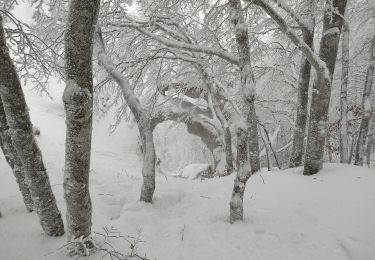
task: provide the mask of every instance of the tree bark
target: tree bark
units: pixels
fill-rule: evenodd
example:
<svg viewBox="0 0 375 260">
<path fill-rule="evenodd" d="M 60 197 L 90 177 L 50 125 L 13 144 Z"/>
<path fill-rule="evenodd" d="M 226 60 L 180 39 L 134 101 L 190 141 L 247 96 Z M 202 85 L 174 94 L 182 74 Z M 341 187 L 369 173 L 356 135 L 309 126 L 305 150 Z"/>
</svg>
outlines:
<svg viewBox="0 0 375 260">
<path fill-rule="evenodd" d="M 135 118 L 141 136 L 143 149 L 144 153 L 143 152 L 144 157 L 142 170 L 143 182 L 141 190 L 140 200 L 146 202 L 151 203 L 153 199 L 153 195 L 155 190 L 155 172 L 156 154 L 153 139 L 153 127 L 151 123 L 151 115 L 144 108 L 136 96 L 130 83 L 126 77 L 121 72 L 116 69 L 111 60 L 105 51 L 105 46 L 99 29 L 96 34 L 96 39 L 98 50 L 97 56 L 98 56 L 99 63 L 116 82 L 121 89 L 123 97 L 126 101 Z"/>
<path fill-rule="evenodd" d="M 246 183 L 250 176 L 260 170 L 260 164 L 257 117 L 254 104 L 256 95 L 255 81 L 252 73 L 251 66 L 250 52 L 247 26 L 242 12 L 242 8 L 240 0 L 229 0 L 231 21 L 235 28 L 235 35 L 238 49 L 239 59 L 239 65 L 241 72 L 241 88 L 243 96 L 243 116 L 246 120 L 238 126 L 237 133 L 237 152 L 238 170 L 235 178 L 231 201 L 230 202 L 230 222 L 232 223 L 243 219 L 243 197 Z"/>
<path fill-rule="evenodd" d="M 247 128 L 247 124 L 237 126 L 237 173 L 234 181 L 234 185 L 232 195 L 230 202 L 230 223 L 243 220 L 243 199 L 247 180 L 250 178 L 252 170 L 250 168 L 250 163 L 248 157 L 248 143 L 247 141 L 248 137 Z"/>
<path fill-rule="evenodd" d="M 292 168 L 301 166 L 303 163 L 304 148 L 306 128 L 308 109 L 308 95 L 311 72 L 311 64 L 307 59 L 302 53 L 300 72 L 299 71 L 298 89 L 297 112 L 295 124 L 294 128 L 293 143 L 290 161 L 289 166 Z M 312 28 L 304 28 L 302 31 L 303 40 L 307 46 L 313 49 L 314 37 L 314 27 L 315 21 L 312 13 L 314 6 L 314 0 L 309 0 L 306 4 L 306 10 L 304 10 L 307 14 L 305 16 L 308 22 L 312 24 Z"/>
<path fill-rule="evenodd" d="M 63 95 L 63 99 L 66 116 L 66 133 L 65 156 L 64 187 L 64 195 L 67 206 L 67 210 L 68 240 L 72 240 L 83 239 L 85 248 L 90 248 L 94 246 L 90 240 L 92 221 L 92 206 L 89 191 L 89 178 L 91 149 L 93 93 L 92 64 L 93 35 L 99 9 L 100 0 L 72 0 L 70 5 L 68 21 L 65 37 L 66 79 L 66 87 Z M 77 252 L 75 253 L 87 255 L 87 252 Z"/>
<path fill-rule="evenodd" d="M 347 126 L 348 118 L 347 92 L 348 85 L 349 63 L 349 33 L 350 33 L 348 24 L 345 21 L 343 25 L 342 50 L 342 75 L 341 80 L 340 103 L 340 117 L 341 121 L 340 136 L 340 144 L 339 148 L 340 154 L 340 163 L 348 163 L 348 149 L 349 145 L 348 140 Z"/>
<path fill-rule="evenodd" d="M 6 116 L 6 120 L 8 124 L 15 150 L 21 161 L 26 179 L 34 205 L 34 209 L 37 213 L 39 217 L 41 226 L 47 235 L 54 236 L 59 236 L 64 234 L 64 227 L 60 212 L 58 208 L 50 185 L 48 176 L 42 159 L 42 155 L 37 144 L 32 131 L 32 125 L 29 117 L 28 110 L 21 85 L 15 68 L 9 55 L 9 51 L 6 44 L 1 14 L 0 16 L 0 80 L 1 84 L 0 89 L 0 95 Z"/>
<path fill-rule="evenodd" d="M 371 156 L 371 150 L 372 152 L 374 145 L 375 147 L 375 111 L 373 111 L 372 121 L 371 123 L 370 132 L 368 136 L 368 141 L 366 149 L 366 162 L 368 167 L 370 168 Z"/>
<path fill-rule="evenodd" d="M 321 71 L 317 71 L 317 77 L 314 83 L 312 97 L 306 150 L 303 175 L 309 175 L 316 174 L 323 166 L 323 158 L 325 141 L 328 127 L 328 114 L 331 92 L 331 84 L 333 77 L 336 61 L 341 29 L 347 0 L 326 0 L 326 9 L 324 13 L 323 26 L 323 33 L 320 44 L 319 58 L 324 62 L 325 62 L 330 75 L 326 75 L 327 70 Z"/>
<path fill-rule="evenodd" d="M 362 102 L 361 109 L 362 107 L 362 115 L 357 142 L 355 154 L 355 160 L 354 165 L 363 165 L 363 161 L 365 154 L 366 144 L 369 127 L 372 115 L 371 101 L 371 97 L 372 85 L 374 78 L 375 54 L 375 35 L 372 39 L 371 44 L 369 51 L 369 58 L 370 56 L 369 64 L 370 64 L 367 70 L 365 85 L 363 93 Z"/>
<path fill-rule="evenodd" d="M 22 195 L 27 211 L 32 212 L 33 210 L 33 203 L 28 185 L 27 185 L 23 168 L 21 161 L 14 147 L 13 141 L 12 141 L 9 127 L 7 122 L 5 113 L 2 102 L 0 97 L 0 146 L 2 150 L 6 160 L 8 164 L 11 168 L 15 177 Z"/>
</svg>

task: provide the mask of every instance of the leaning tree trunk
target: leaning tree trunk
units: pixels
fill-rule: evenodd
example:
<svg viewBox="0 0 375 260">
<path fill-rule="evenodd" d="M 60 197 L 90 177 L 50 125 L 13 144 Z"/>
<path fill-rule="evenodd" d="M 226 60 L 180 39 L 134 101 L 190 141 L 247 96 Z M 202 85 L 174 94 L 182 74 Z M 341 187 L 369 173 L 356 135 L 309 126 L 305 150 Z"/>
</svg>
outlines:
<svg viewBox="0 0 375 260">
<path fill-rule="evenodd" d="M 322 61 L 325 62 L 330 74 L 326 76 L 326 70 L 321 71 L 317 71 L 317 77 L 314 83 L 312 97 L 310 113 L 310 117 L 304 166 L 304 175 L 310 175 L 315 174 L 323 167 L 323 157 L 328 125 L 328 114 L 331 92 L 331 84 L 335 67 L 338 48 L 340 36 L 346 4 L 346 0 L 327 0 L 326 5 L 327 10 L 324 11 L 323 28 L 323 34 L 321 39 L 319 56 Z"/>
<path fill-rule="evenodd" d="M 50 185 L 48 176 L 42 159 L 42 155 L 37 144 L 32 131 L 32 125 L 29 117 L 28 110 L 21 85 L 15 68 L 9 55 L 9 51 L 6 44 L 1 14 L 0 17 L 0 95 L 6 116 L 6 120 L 8 124 L 15 150 L 21 161 L 26 179 L 34 205 L 34 209 L 37 213 L 39 217 L 41 225 L 46 234 L 52 236 L 59 236 L 64 234 L 64 227 L 60 212 L 58 208 Z"/>
<path fill-rule="evenodd" d="M 239 124 L 237 131 L 237 146 L 238 170 L 235 178 L 231 201 L 230 202 L 230 222 L 232 223 L 243 219 L 243 197 L 246 183 L 250 176 L 260 170 L 259 144 L 258 137 L 258 128 L 257 117 L 255 109 L 255 95 L 256 97 L 255 81 L 251 69 L 251 64 L 249 43 L 247 26 L 242 12 L 242 8 L 240 0 L 229 0 L 231 21 L 235 27 L 235 33 L 239 56 L 241 75 L 241 88 L 243 95 L 243 117 L 246 118 L 245 122 Z M 245 132 L 244 125 L 247 129 L 247 133 Z"/>
<path fill-rule="evenodd" d="M 33 210 L 33 203 L 28 185 L 27 185 L 22 165 L 21 161 L 14 147 L 6 117 L 2 102 L 0 97 L 0 146 L 2 150 L 6 160 L 8 164 L 11 168 L 15 177 L 22 195 L 27 211 L 32 212 Z"/>
<path fill-rule="evenodd" d="M 92 66 L 93 35 L 100 4 L 100 0 L 72 0 L 70 5 L 68 22 L 65 37 L 66 79 L 66 87 L 63 95 L 63 99 L 66 116 L 66 133 L 65 156 L 64 187 L 64 195 L 67 206 L 67 210 L 68 240 L 84 240 L 84 247 L 92 248 L 93 244 L 90 240 L 92 221 L 92 206 L 89 191 L 89 179 L 91 150 L 93 91 Z M 87 254 L 88 253 L 79 251 L 78 254 Z"/>
<path fill-rule="evenodd" d="M 348 149 L 349 145 L 348 140 L 347 126 L 348 118 L 347 92 L 348 83 L 349 65 L 349 26 L 345 21 L 343 25 L 342 49 L 342 75 L 341 80 L 340 103 L 340 120 L 341 118 L 340 126 L 341 124 L 340 133 L 340 144 L 339 148 L 340 156 L 340 163 L 348 163 Z"/>
<path fill-rule="evenodd" d="M 371 100 L 371 95 L 372 85 L 374 78 L 375 54 L 375 35 L 372 39 L 371 43 L 369 57 L 370 55 L 370 61 L 369 59 L 370 64 L 368 68 L 365 83 L 365 87 L 363 92 L 362 103 L 362 115 L 357 142 L 355 154 L 355 160 L 354 165 L 363 165 L 363 159 L 365 155 L 366 144 L 369 127 L 372 115 Z"/>
<path fill-rule="evenodd" d="M 153 127 L 151 124 L 151 115 L 143 107 L 138 98 L 137 98 L 129 81 L 121 72 L 117 70 L 112 61 L 106 52 L 104 42 L 99 28 L 96 32 L 95 38 L 97 45 L 97 54 L 99 63 L 119 86 L 121 89 L 123 97 L 126 101 L 136 120 L 141 137 L 144 158 L 142 170 L 143 182 L 141 191 L 140 200 L 146 202 L 151 203 L 153 199 L 153 195 L 155 190 L 155 168 L 156 156 L 153 138 Z"/>
<path fill-rule="evenodd" d="M 293 143 L 290 160 L 289 167 L 300 167 L 303 163 L 304 148 L 306 127 L 308 111 L 308 97 L 309 85 L 311 73 L 311 64 L 307 59 L 302 53 L 300 72 L 299 71 L 298 89 L 297 112 L 294 128 Z M 314 5 L 314 0 L 310 0 L 306 5 L 306 17 L 312 25 L 312 28 L 304 28 L 302 32 L 303 37 L 303 41 L 307 44 L 307 46 L 313 49 L 314 35 L 314 18 L 312 12 Z"/>
</svg>

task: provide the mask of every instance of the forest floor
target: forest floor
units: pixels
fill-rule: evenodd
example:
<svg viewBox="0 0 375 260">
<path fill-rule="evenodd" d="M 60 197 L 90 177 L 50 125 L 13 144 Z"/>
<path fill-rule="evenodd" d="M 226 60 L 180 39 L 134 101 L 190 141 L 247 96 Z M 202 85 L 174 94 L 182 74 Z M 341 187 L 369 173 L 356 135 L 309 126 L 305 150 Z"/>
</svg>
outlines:
<svg viewBox="0 0 375 260">
<path fill-rule="evenodd" d="M 232 225 L 228 223 L 229 204 L 234 176 L 201 180 L 191 180 L 159 175 L 157 179 L 154 204 L 139 203 L 141 183 L 141 162 L 138 155 L 134 152 L 137 148 L 137 128 L 128 124 L 121 124 L 115 133 L 108 135 L 108 118 L 94 123 L 90 188 L 93 205 L 93 236 L 98 246 L 126 254 L 131 251 L 128 242 L 120 236 L 109 238 L 108 244 L 103 245 L 104 235 L 109 230 L 120 233 L 131 242 L 139 236 L 141 241 L 135 246 L 138 253 L 151 259 L 170 260 L 184 259 L 189 260 L 231 259 L 288 260 L 325 260 L 369 260 L 374 259 L 375 237 L 375 169 L 336 164 L 326 164 L 323 171 L 314 176 L 303 177 L 301 168 L 279 171 L 265 172 L 251 177 L 246 188 L 244 204 L 244 221 Z M 65 249 L 66 237 L 52 238 L 43 234 L 35 213 L 27 213 L 24 206 L 13 176 L 3 157 L 0 155 L 0 209 L 3 215 L 0 219 L 0 259 L 6 260 L 67 259 Z M 54 99 L 42 98 L 27 90 L 27 98 L 32 120 L 41 130 L 41 135 L 37 137 L 60 210 L 66 215 L 62 187 L 64 156 L 65 123 L 60 89 L 53 95 Z M 101 259 L 105 252 L 101 250 L 88 259 Z M 108 255 L 103 259 L 110 259 Z"/>
</svg>

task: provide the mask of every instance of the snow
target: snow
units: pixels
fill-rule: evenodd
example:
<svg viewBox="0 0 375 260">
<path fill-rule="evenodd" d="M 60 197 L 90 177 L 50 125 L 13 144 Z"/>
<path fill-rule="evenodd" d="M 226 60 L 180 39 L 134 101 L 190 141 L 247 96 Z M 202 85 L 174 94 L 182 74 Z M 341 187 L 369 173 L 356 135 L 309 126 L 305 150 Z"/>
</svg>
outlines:
<svg viewBox="0 0 375 260">
<path fill-rule="evenodd" d="M 107 117 L 94 123 L 90 188 L 93 205 L 93 236 L 99 247 L 103 242 L 104 227 L 115 229 L 125 236 L 137 236 L 140 232 L 140 239 L 144 241 L 138 245 L 138 253 L 153 259 L 173 260 L 244 259 L 278 260 L 283 259 L 325 259 L 336 260 L 355 259 L 368 260 L 373 259 L 373 249 L 375 245 L 375 227 L 373 219 L 375 214 L 375 169 L 339 164 L 325 164 L 323 171 L 314 176 L 303 176 L 301 168 L 261 173 L 265 183 L 258 174 L 250 178 L 245 192 L 244 209 L 244 221 L 230 225 L 228 221 L 229 208 L 234 176 L 197 180 L 158 176 L 154 204 L 146 204 L 139 201 L 141 185 L 141 162 L 138 155 L 137 128 L 132 124 L 122 123 L 115 133 L 108 135 L 108 125 L 111 119 Z M 72 259 L 65 255 L 66 235 L 58 238 L 47 237 L 42 232 L 35 213 L 26 213 L 13 176 L 2 155 L 0 155 L 0 209 L 3 216 L 0 220 L 0 258 L 8 260 L 17 259 Z M 55 83 L 50 95 L 55 99 L 42 98 L 31 92 L 27 91 L 27 99 L 33 123 L 40 129 L 41 134 L 37 139 L 42 151 L 59 208 L 65 216 L 65 208 L 61 183 L 63 176 L 65 131 L 61 84 Z M 117 250 L 124 253 L 131 252 L 128 243 L 120 238 L 110 238 L 109 243 Z M 89 259 L 102 259 L 103 252 L 95 255 Z"/>
</svg>

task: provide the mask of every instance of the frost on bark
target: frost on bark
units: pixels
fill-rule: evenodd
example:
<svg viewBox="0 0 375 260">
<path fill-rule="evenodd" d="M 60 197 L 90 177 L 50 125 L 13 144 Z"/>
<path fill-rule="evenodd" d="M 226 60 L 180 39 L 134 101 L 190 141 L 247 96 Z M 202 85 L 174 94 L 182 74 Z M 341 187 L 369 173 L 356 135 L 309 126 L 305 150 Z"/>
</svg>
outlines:
<svg viewBox="0 0 375 260">
<path fill-rule="evenodd" d="M 64 227 L 60 212 L 58 208 L 50 185 L 48 176 L 42 159 L 42 155 L 37 144 L 32 131 L 32 125 L 29 117 L 28 110 L 21 85 L 15 68 L 10 57 L 6 44 L 2 22 L 2 18 L 0 15 L 0 95 L 13 143 L 15 150 L 23 166 L 26 182 L 29 186 L 31 197 L 33 201 L 34 209 L 39 217 L 41 226 L 47 235 L 54 236 L 59 236 L 64 234 Z"/>
<path fill-rule="evenodd" d="M 301 60 L 301 65 L 299 73 L 298 88 L 297 111 L 296 119 L 294 127 L 293 144 L 291 154 L 290 162 L 289 166 L 292 168 L 301 166 L 303 163 L 304 148 L 306 127 L 308 110 L 308 97 L 309 85 L 311 73 L 311 64 L 303 54 Z M 306 2 L 306 7 L 304 11 L 306 14 L 304 16 L 312 26 L 312 28 L 303 28 L 302 32 L 303 40 L 309 48 L 313 49 L 314 35 L 314 29 L 313 4 L 315 0 L 310 0 Z"/>
<path fill-rule="evenodd" d="M 137 124 L 141 136 L 143 152 L 143 164 L 142 171 L 143 181 L 140 198 L 141 201 L 152 203 L 153 196 L 155 189 L 155 172 L 156 154 L 153 139 L 153 128 L 151 124 L 151 116 L 145 108 L 142 105 L 136 96 L 130 83 L 126 77 L 118 70 L 116 68 L 112 61 L 105 51 L 105 46 L 99 28 L 95 35 L 99 63 L 119 86 L 121 89 L 123 97 L 132 112 Z"/>
<path fill-rule="evenodd" d="M 355 154 L 355 160 L 354 165 L 363 165 L 363 162 L 365 154 L 367 137 L 370 123 L 372 115 L 371 100 L 371 96 L 372 86 L 374 78 L 375 54 L 375 37 L 373 37 L 371 43 L 369 53 L 370 61 L 369 59 L 370 64 L 367 70 L 365 85 L 363 93 L 362 102 L 361 109 L 362 107 L 362 116 L 359 131 L 356 147 Z"/>
<path fill-rule="evenodd" d="M 323 167 L 323 158 L 325 142 L 328 126 L 328 112 L 331 93 L 331 86 L 336 60 L 340 36 L 346 4 L 346 0 L 326 0 L 326 8 L 323 21 L 323 32 L 320 44 L 319 58 L 325 63 L 328 70 L 317 71 L 317 76 L 313 86 L 309 125 L 303 175 L 309 175 L 315 174 Z M 330 75 L 326 75 L 328 71 Z"/>
<path fill-rule="evenodd" d="M 340 131 L 340 145 L 339 143 L 340 161 L 342 163 L 348 163 L 348 151 L 349 145 L 347 129 L 348 116 L 348 112 L 347 91 L 348 85 L 349 63 L 349 29 L 348 25 L 345 21 L 343 25 L 343 30 L 342 34 L 343 34 L 341 46 L 342 50 L 342 74 L 341 79 L 340 102 L 340 120 L 341 118 L 340 126 L 341 124 Z"/>
<path fill-rule="evenodd" d="M 258 137 L 257 117 L 255 107 L 256 88 L 253 74 L 251 68 L 251 63 L 249 42 L 247 25 L 243 16 L 241 2 L 238 0 L 229 0 L 231 11 L 230 17 L 232 22 L 235 27 L 235 35 L 238 49 L 239 59 L 239 65 L 241 72 L 241 88 L 243 96 L 243 115 L 246 119 L 248 127 L 248 140 L 249 158 L 252 174 L 260 170 L 259 144 Z"/>
<path fill-rule="evenodd" d="M 84 243 L 83 247 L 89 248 L 93 246 L 89 238 L 91 233 L 92 219 L 91 221 L 92 208 L 89 190 L 89 180 L 92 126 L 92 108 L 93 104 L 92 97 L 93 90 L 92 65 L 93 34 L 99 8 L 100 0 L 72 0 L 70 6 L 68 22 L 65 37 L 66 79 L 66 87 L 63 95 L 63 99 L 66 117 L 65 169 L 64 172 L 64 195 L 67 206 L 67 211 L 66 215 L 68 228 L 68 240 L 83 239 Z"/>
<path fill-rule="evenodd" d="M 248 156 L 248 140 L 247 125 L 245 123 L 237 128 L 237 173 L 234 181 L 234 185 L 232 195 L 230 202 L 230 223 L 243 220 L 243 199 L 247 180 L 251 177 L 251 171 Z"/>
<path fill-rule="evenodd" d="M 230 222 L 232 223 L 243 219 L 243 197 L 246 184 L 247 181 L 252 174 L 260 170 L 260 165 L 257 117 L 254 104 L 256 94 L 255 83 L 251 68 L 250 50 L 249 46 L 248 31 L 242 12 L 242 8 L 240 0 L 229 0 L 231 21 L 235 27 L 235 35 L 238 49 L 239 59 L 239 64 L 241 72 L 241 88 L 243 95 L 243 116 L 246 120 L 239 125 L 237 131 L 237 163 L 238 170 L 235 178 L 231 201 L 230 202 Z"/>
<path fill-rule="evenodd" d="M 5 112 L 2 104 L 1 97 L 0 99 L 0 146 L 3 152 L 5 158 L 8 164 L 11 168 L 15 177 L 22 195 L 27 211 L 32 212 L 33 210 L 33 204 L 31 196 L 28 185 L 27 185 L 24 172 L 21 161 L 14 147 L 9 128 L 8 124 L 7 124 Z"/>
</svg>

